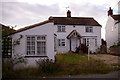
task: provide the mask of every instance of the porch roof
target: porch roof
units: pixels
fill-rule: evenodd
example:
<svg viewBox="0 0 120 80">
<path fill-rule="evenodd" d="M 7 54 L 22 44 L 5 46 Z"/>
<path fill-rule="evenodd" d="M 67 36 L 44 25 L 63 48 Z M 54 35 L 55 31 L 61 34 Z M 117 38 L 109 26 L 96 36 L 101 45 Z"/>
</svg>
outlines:
<svg viewBox="0 0 120 80">
<path fill-rule="evenodd" d="M 67 39 L 69 39 L 75 34 L 73 33 L 77 33 L 77 37 L 81 38 L 81 35 L 75 30 L 73 30 L 67 37 Z"/>
</svg>

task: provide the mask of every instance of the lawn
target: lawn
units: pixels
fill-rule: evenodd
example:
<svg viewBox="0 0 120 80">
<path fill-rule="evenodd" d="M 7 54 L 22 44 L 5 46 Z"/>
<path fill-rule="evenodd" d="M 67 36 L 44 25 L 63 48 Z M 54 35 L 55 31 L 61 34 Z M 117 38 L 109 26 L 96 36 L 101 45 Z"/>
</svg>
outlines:
<svg viewBox="0 0 120 80">
<path fill-rule="evenodd" d="M 106 64 L 101 60 L 94 59 L 90 57 L 90 59 L 88 62 L 88 58 L 87 54 L 80 54 L 72 53 L 68 53 L 66 54 L 57 54 L 56 57 L 56 63 L 62 63 L 62 68 L 63 70 L 59 73 L 66 74 L 64 75 L 68 74 L 72 75 L 81 74 L 98 74 L 96 73 L 104 74 L 108 73 L 114 70 L 114 69 L 110 67 L 110 66 Z"/>
<path fill-rule="evenodd" d="M 45 76 L 55 76 L 68 75 L 72 75 L 87 74 L 96 74 L 100 73 L 101 74 L 105 74 L 115 70 L 115 69 L 104 63 L 102 62 L 104 61 L 94 59 L 90 57 L 90 58 L 89 62 L 88 59 L 87 54 L 82 54 L 72 53 L 68 53 L 66 54 L 56 54 L 55 59 L 56 57 L 56 61 L 54 63 L 49 61 L 45 62 L 42 64 L 41 64 L 37 67 L 31 68 L 31 67 L 15 70 L 5 69 L 8 67 L 4 67 L 3 70 L 3 77 L 6 78 L 39 78 Z"/>
<path fill-rule="evenodd" d="M 56 54 L 55 58 L 56 56 L 56 62 L 59 63 L 78 63 L 76 64 L 80 63 L 84 63 L 89 62 L 100 61 L 98 60 L 92 59 L 91 56 L 89 61 L 88 62 L 88 58 L 87 54 L 83 54 L 71 53 L 67 53 L 65 54 Z"/>
</svg>

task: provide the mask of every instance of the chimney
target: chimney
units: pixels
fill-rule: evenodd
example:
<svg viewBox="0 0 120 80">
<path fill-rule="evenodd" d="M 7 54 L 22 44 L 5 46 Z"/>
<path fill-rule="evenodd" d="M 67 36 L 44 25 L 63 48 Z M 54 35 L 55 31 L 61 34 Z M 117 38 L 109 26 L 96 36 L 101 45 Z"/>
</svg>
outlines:
<svg viewBox="0 0 120 80">
<path fill-rule="evenodd" d="M 69 9 L 67 12 L 67 17 L 71 17 L 71 11 Z"/>
<path fill-rule="evenodd" d="M 111 7 L 109 7 L 108 16 L 110 15 L 111 17 L 113 14 L 113 9 L 112 11 Z"/>
</svg>

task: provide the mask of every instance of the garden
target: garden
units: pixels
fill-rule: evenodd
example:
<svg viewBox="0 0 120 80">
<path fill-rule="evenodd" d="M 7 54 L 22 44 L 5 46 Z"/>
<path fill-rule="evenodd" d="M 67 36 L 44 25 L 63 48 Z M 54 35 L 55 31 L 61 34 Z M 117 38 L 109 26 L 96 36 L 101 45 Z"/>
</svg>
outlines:
<svg viewBox="0 0 120 80">
<path fill-rule="evenodd" d="M 95 59 L 91 57 L 89 61 L 88 60 L 87 54 L 70 53 L 65 53 L 67 54 L 56 54 L 55 58 L 56 58 L 54 63 L 53 61 L 48 59 L 46 60 L 44 60 L 40 62 L 36 62 L 38 65 L 38 67 L 29 67 L 18 69 L 13 69 L 13 65 L 11 68 L 10 65 L 11 65 L 10 62 L 6 63 L 3 63 L 3 72 L 2 74 L 3 78 L 38 78 L 49 77 L 58 76 L 67 75 L 65 76 L 69 75 L 73 75 L 88 74 L 104 74 L 114 71 L 119 70 L 118 68 L 114 68 L 110 66 L 107 64 L 106 64 L 101 60 Z"/>
</svg>

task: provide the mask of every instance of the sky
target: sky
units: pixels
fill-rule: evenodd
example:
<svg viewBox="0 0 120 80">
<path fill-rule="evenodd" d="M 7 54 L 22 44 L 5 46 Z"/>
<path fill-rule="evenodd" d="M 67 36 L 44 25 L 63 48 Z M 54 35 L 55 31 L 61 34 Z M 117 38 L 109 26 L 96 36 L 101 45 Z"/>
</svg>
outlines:
<svg viewBox="0 0 120 80">
<path fill-rule="evenodd" d="M 1 0 L 0 3 L 0 23 L 1 23 L 7 26 L 13 26 L 15 30 L 34 24 L 39 23 L 46 20 L 51 16 L 58 17 L 66 17 L 66 13 L 68 9 L 69 10 L 71 11 L 71 16 L 74 17 L 92 17 L 102 25 L 101 34 L 103 39 L 105 39 L 105 26 L 108 18 L 107 13 L 107 12 L 110 6 L 113 10 L 113 14 L 118 14 L 118 4 L 119 0 Z"/>
</svg>

